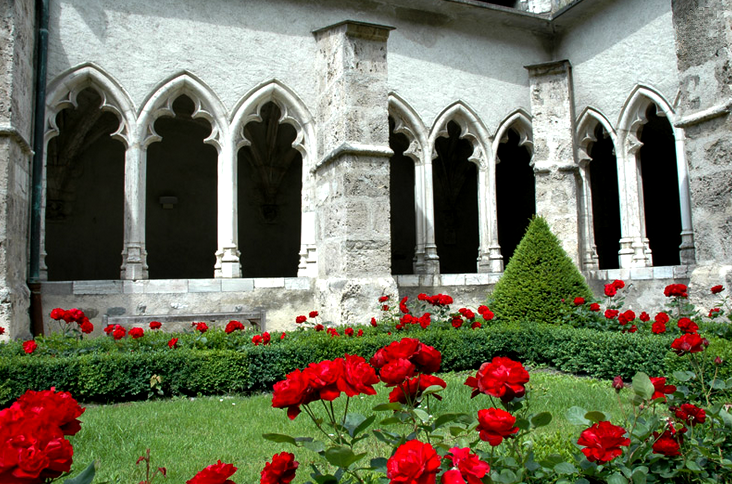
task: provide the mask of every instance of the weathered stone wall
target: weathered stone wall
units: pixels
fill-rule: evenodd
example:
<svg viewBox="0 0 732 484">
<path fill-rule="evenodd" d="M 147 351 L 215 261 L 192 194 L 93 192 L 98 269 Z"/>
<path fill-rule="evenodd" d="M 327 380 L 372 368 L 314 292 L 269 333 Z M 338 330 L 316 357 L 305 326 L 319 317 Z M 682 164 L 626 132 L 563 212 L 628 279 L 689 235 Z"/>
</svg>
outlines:
<svg viewBox="0 0 732 484">
<path fill-rule="evenodd" d="M 7 330 L 1 339 L 26 337 L 30 335 L 28 311 L 29 303 L 29 292 L 26 285 L 27 269 L 27 250 L 30 189 L 30 178 L 32 115 L 34 88 L 34 2 L 30 0 L 6 1 L 0 3 L 0 110 L 0 326 Z"/>
</svg>

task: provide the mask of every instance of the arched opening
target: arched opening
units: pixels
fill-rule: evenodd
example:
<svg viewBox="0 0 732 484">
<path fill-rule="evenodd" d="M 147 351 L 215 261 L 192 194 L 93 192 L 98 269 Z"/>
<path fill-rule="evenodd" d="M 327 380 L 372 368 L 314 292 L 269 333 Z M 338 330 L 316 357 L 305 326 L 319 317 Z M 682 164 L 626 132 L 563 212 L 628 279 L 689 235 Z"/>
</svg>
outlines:
<svg viewBox="0 0 732 484">
<path fill-rule="evenodd" d="M 55 118 L 60 134 L 50 140 L 47 147 L 47 192 L 45 218 L 45 246 L 49 280 L 90 280 L 119 279 L 123 245 L 124 209 L 124 171 L 125 149 L 124 144 L 110 137 L 119 127 L 120 121 L 113 113 L 101 111 L 102 98 L 94 89 L 88 88 L 77 94 L 77 107 L 61 110 Z"/>
<path fill-rule="evenodd" d="M 496 166 L 496 192 L 498 239 L 504 264 L 508 264 L 528 225 L 536 210 L 535 199 L 535 181 L 533 169 L 530 164 L 531 154 L 525 146 L 520 146 L 520 134 L 513 129 L 508 129 L 507 134 L 507 141 L 500 144 L 497 150 L 498 162 Z"/>
<path fill-rule="evenodd" d="M 478 207 L 478 167 L 468 159 L 474 150 L 470 142 L 460 138 L 461 127 L 451 120 L 447 125 L 448 137 L 440 137 L 435 142 L 435 149 L 438 156 L 432 163 L 434 195 L 435 235 L 441 273 L 477 273 L 477 261 L 479 242 Z"/>
<path fill-rule="evenodd" d="M 676 162 L 675 140 L 672 128 L 665 116 L 658 116 L 655 104 L 651 104 L 646 112 L 647 123 L 642 126 L 639 138 L 642 144 L 639 153 L 643 192 L 643 201 L 646 235 L 649 240 L 654 266 L 680 265 L 679 248 L 681 241 L 681 214 L 678 177 Z"/>
<path fill-rule="evenodd" d="M 147 150 L 146 229 L 146 243 L 148 254 L 149 278 L 154 279 L 197 278 L 212 278 L 217 244 L 217 150 L 213 147 L 202 142 L 211 132 L 211 124 L 207 121 L 192 117 L 196 106 L 189 97 L 182 95 L 173 102 L 174 117 L 161 117 L 154 123 L 155 132 L 162 137 L 162 141 L 151 144 Z"/>
<path fill-rule="evenodd" d="M 246 123 L 243 132 L 249 144 L 238 151 L 238 235 L 242 273 L 246 277 L 293 277 L 297 275 L 299 259 L 301 223 L 302 156 L 292 145 L 297 133 L 295 128 L 288 124 L 280 123 L 281 111 L 275 103 L 269 102 L 260 109 L 261 121 Z"/>
<path fill-rule="evenodd" d="M 620 249 L 621 227 L 617 167 L 617 163 L 612 140 L 607 134 L 599 122 L 594 131 L 595 141 L 590 148 L 589 153 L 591 160 L 589 167 L 592 202 L 593 225 L 595 244 L 599 261 L 599 269 L 612 269 L 619 268 L 619 262 L 618 253 Z"/>
<path fill-rule="evenodd" d="M 409 146 L 409 141 L 405 135 L 394 132 L 395 123 L 393 118 L 389 117 L 390 134 L 389 139 L 389 144 L 394 154 L 390 160 L 390 199 L 391 215 L 390 219 L 391 241 L 391 262 L 392 274 L 414 274 L 413 260 L 415 255 L 416 237 L 415 190 L 415 167 L 412 159 L 404 155 Z"/>
</svg>

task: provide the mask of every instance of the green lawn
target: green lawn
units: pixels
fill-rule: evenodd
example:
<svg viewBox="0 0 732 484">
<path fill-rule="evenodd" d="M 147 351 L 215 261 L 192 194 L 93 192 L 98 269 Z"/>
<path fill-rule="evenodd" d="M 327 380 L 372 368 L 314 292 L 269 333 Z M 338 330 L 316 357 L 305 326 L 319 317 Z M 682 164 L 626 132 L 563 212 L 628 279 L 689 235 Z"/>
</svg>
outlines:
<svg viewBox="0 0 732 484">
<path fill-rule="evenodd" d="M 79 471 L 94 459 L 99 462 L 95 483 L 107 482 L 136 483 L 144 479 L 142 465 L 136 466 L 135 461 L 150 447 L 153 465 L 167 467 L 169 478 L 157 480 L 170 484 L 182 484 L 200 470 L 220 459 L 227 463 L 234 463 L 239 469 L 232 478 L 238 484 L 258 482 L 260 471 L 273 454 L 285 450 L 292 453 L 294 447 L 265 440 L 260 436 L 264 433 L 285 433 L 295 436 L 313 435 L 314 428 L 305 412 L 291 422 L 282 410 L 271 408 L 271 394 L 250 396 L 181 398 L 104 406 L 88 406 L 82 418 L 82 429 L 72 440 L 75 452 L 75 470 Z M 535 450 L 538 455 L 563 448 L 567 453 L 581 430 L 568 423 L 564 418 L 565 411 L 574 405 L 590 410 L 600 410 L 612 415 L 617 424 L 622 417 L 610 382 L 533 370 L 530 383 L 531 413 L 550 411 L 554 417 L 553 423 L 536 433 Z M 463 412 L 476 414 L 478 409 L 491 407 L 490 399 L 483 395 L 470 399 L 470 389 L 462 384 L 468 373 L 440 375 L 448 382 L 443 401 L 431 409 L 433 413 L 450 412 Z M 369 415 L 371 406 L 387 401 L 383 385 L 378 396 L 352 399 L 350 410 Z M 300 466 L 296 482 L 303 482 L 308 476 L 308 463 L 320 461 L 317 455 L 303 449 L 296 449 L 295 454 Z M 365 443 L 373 447 L 375 439 L 366 439 Z M 346 399 L 343 395 L 336 402 L 341 403 Z"/>
</svg>

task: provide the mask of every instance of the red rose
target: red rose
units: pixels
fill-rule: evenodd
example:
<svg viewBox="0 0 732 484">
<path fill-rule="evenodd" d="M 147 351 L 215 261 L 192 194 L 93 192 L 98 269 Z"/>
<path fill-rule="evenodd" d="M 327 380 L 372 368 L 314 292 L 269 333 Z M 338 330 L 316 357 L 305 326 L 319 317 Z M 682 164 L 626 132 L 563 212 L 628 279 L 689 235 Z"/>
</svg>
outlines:
<svg viewBox="0 0 732 484">
<path fill-rule="evenodd" d="M 620 280 L 614 280 L 612 284 L 616 289 L 622 289 L 626 286 L 625 285 L 624 281 Z"/>
<path fill-rule="evenodd" d="M 654 320 L 659 323 L 666 324 L 670 319 L 667 313 L 664 312 L 660 312 L 655 316 Z"/>
<path fill-rule="evenodd" d="M 300 405 L 308 403 L 313 400 L 311 395 L 312 391 L 310 387 L 308 376 L 303 372 L 298 369 L 286 375 L 286 378 L 276 383 L 273 388 L 272 408 L 286 408 L 287 412 L 288 418 L 293 419 L 301 412 Z"/>
<path fill-rule="evenodd" d="M 405 296 L 400 302 L 399 306 L 400 310 L 403 314 L 407 314 L 409 313 L 409 309 L 407 308 L 406 303 L 408 299 L 408 296 Z"/>
<path fill-rule="evenodd" d="M 161 322 L 157 321 L 151 321 L 149 324 L 150 329 L 152 330 L 156 330 L 161 328 L 162 324 Z"/>
<path fill-rule="evenodd" d="M 514 426 L 516 420 L 514 416 L 503 410 L 495 408 L 486 409 L 479 410 L 478 415 L 479 426 L 475 429 L 479 431 L 481 440 L 486 441 L 492 446 L 497 446 L 506 438 L 519 432 L 519 428 Z"/>
<path fill-rule="evenodd" d="M 273 455 L 271 463 L 267 462 L 264 468 L 261 472 L 260 484 L 289 484 L 295 477 L 299 463 L 294 460 L 294 454 L 286 452 Z"/>
<path fill-rule="evenodd" d="M 51 311 L 50 316 L 51 318 L 55 320 L 59 320 L 63 319 L 65 312 L 66 311 L 60 308 L 56 308 Z"/>
<path fill-rule="evenodd" d="M 234 464 L 226 464 L 218 460 L 217 464 L 210 465 L 196 474 L 192 479 L 186 481 L 186 484 L 236 484 L 228 478 L 237 471 L 237 468 L 232 465 Z"/>
<path fill-rule="evenodd" d="M 363 329 L 359 329 L 357 333 L 356 334 L 357 337 L 362 337 L 364 333 Z"/>
<path fill-rule="evenodd" d="M 475 329 L 483 327 L 482 326 L 482 324 L 478 321 L 476 321 L 471 324 L 471 329 Z"/>
<path fill-rule="evenodd" d="M 429 387 L 435 385 L 446 389 L 446 382 L 440 378 L 432 375 L 421 375 L 411 379 L 396 387 L 389 393 L 389 402 L 397 402 L 406 404 L 411 402 L 413 404 L 418 396 Z M 439 400 L 443 399 L 438 395 L 434 395 Z"/>
<path fill-rule="evenodd" d="M 92 332 L 94 328 L 93 324 L 87 319 L 89 318 L 84 318 L 84 319 L 80 324 L 80 331 L 85 334 L 88 334 Z"/>
<path fill-rule="evenodd" d="M 271 336 L 269 332 L 264 332 L 262 335 L 262 341 L 264 345 L 265 345 L 269 344 L 271 340 Z"/>
<path fill-rule="evenodd" d="M 620 375 L 613 378 L 612 387 L 617 391 L 615 392 L 620 392 L 624 387 L 624 383 Z"/>
<path fill-rule="evenodd" d="M 721 285 L 715 285 L 710 289 L 712 294 L 717 294 L 723 291 L 724 289 L 725 288 Z"/>
<path fill-rule="evenodd" d="M 390 296 L 386 295 L 382 296 L 377 300 L 381 303 L 383 303 L 389 300 Z"/>
<path fill-rule="evenodd" d="M 286 332 L 283 332 L 280 337 L 281 340 L 284 340 L 286 336 Z"/>
<path fill-rule="evenodd" d="M 262 335 L 257 334 L 252 337 L 252 343 L 256 346 L 260 345 L 261 344 L 263 340 Z"/>
<path fill-rule="evenodd" d="M 611 297 L 615 296 L 617 292 L 617 288 L 612 284 L 606 284 L 604 287 L 604 293 L 607 297 Z"/>
<path fill-rule="evenodd" d="M 143 328 L 136 327 L 135 328 L 131 328 L 129 331 L 129 336 L 133 338 L 133 339 L 137 339 L 143 336 L 144 332 Z"/>
<path fill-rule="evenodd" d="M 494 314 L 490 309 L 482 305 L 479 309 L 479 313 L 483 318 L 484 320 L 488 321 L 493 319 L 495 315 Z M 481 311 L 481 308 L 485 308 L 485 309 Z"/>
<path fill-rule="evenodd" d="M 618 310 L 612 309 L 606 309 L 605 313 L 604 314 L 607 319 L 613 319 L 618 316 L 619 312 Z"/>
<path fill-rule="evenodd" d="M 324 330 L 325 329 L 323 325 L 321 324 L 317 324 L 314 328 L 314 330 L 319 332 Z"/>
<path fill-rule="evenodd" d="M 575 306 L 579 306 L 584 304 L 585 303 L 585 299 L 581 297 L 576 297 L 575 299 L 574 297 L 573 303 Z"/>
<path fill-rule="evenodd" d="M 382 311 L 386 312 L 390 309 L 388 305 L 383 305 L 382 307 Z"/>
<path fill-rule="evenodd" d="M 415 366 L 409 360 L 402 358 L 397 358 L 384 365 L 380 370 L 380 379 L 384 382 L 387 387 L 401 384 L 407 379 L 413 376 L 416 370 Z"/>
<path fill-rule="evenodd" d="M 475 313 L 471 310 L 467 308 L 461 308 L 457 311 L 468 320 L 471 320 L 475 318 Z"/>
<path fill-rule="evenodd" d="M 34 340 L 30 340 L 25 342 L 24 341 L 23 346 L 24 352 L 28 354 L 32 354 L 37 348 L 37 344 Z"/>
<path fill-rule="evenodd" d="M 701 338 L 698 334 L 693 333 L 689 334 L 685 334 L 673 341 L 671 348 L 680 356 L 686 353 L 695 353 L 703 351 L 709 343 L 705 338 Z"/>
<path fill-rule="evenodd" d="M 666 327 L 664 323 L 654 322 L 651 328 L 653 333 L 656 334 L 661 334 L 666 332 Z"/>
<path fill-rule="evenodd" d="M 354 335 L 354 331 L 353 328 L 349 327 L 348 327 L 344 329 L 344 334 L 347 336 L 351 337 Z"/>
<path fill-rule="evenodd" d="M 706 414 L 704 410 L 689 403 L 684 403 L 678 408 L 672 408 L 675 412 L 675 416 L 680 419 L 685 421 L 688 424 L 692 426 L 706 422 Z"/>
<path fill-rule="evenodd" d="M 22 396 L 18 398 L 15 405 L 28 416 L 32 416 L 42 422 L 43 425 L 53 425 L 59 428 L 64 435 L 75 435 L 81 428 L 81 423 L 77 418 L 84 413 L 85 408 L 80 407 L 77 401 L 73 398 L 69 392 L 56 392 L 54 387 L 49 390 L 39 391 L 28 390 Z"/>
<path fill-rule="evenodd" d="M 204 322 L 195 322 L 191 324 L 195 327 L 195 329 L 201 333 L 205 333 L 209 328 L 207 324 Z"/>
<path fill-rule="evenodd" d="M 303 315 L 298 315 L 295 320 L 296 324 L 301 324 L 307 321 L 307 317 Z"/>
<path fill-rule="evenodd" d="M 651 319 L 650 318 L 649 314 L 645 311 L 644 311 L 640 314 L 639 319 L 644 322 L 647 322 Z"/>
<path fill-rule="evenodd" d="M 318 317 L 319 313 L 318 311 L 313 311 L 309 312 L 309 318 L 314 318 Z"/>
<path fill-rule="evenodd" d="M 483 363 L 477 373 L 475 377 L 469 377 L 464 384 L 473 388 L 472 398 L 480 393 L 484 393 L 499 398 L 506 403 L 516 398 L 522 397 L 525 393 L 525 385 L 529 380 L 529 375 L 521 363 L 506 357 L 494 357 L 490 363 Z"/>
<path fill-rule="evenodd" d="M 676 387 L 673 385 L 666 385 L 666 377 L 651 377 L 650 379 L 654 387 L 654 394 L 652 395 L 652 399 L 662 398 L 665 402 L 666 398 L 665 394 L 672 394 L 676 391 Z"/>
<path fill-rule="evenodd" d="M 597 312 L 599 312 L 601 308 L 599 303 L 592 303 L 590 306 L 590 311 Z"/>
<path fill-rule="evenodd" d="M 630 439 L 625 437 L 626 431 L 623 427 L 613 425 L 608 421 L 600 421 L 582 432 L 578 441 L 578 444 L 585 447 L 581 450 L 586 457 L 591 462 L 597 462 L 601 464 L 608 462 L 621 455 L 622 451 L 621 446 L 630 446 Z"/>
<path fill-rule="evenodd" d="M 178 339 L 179 338 L 171 338 L 168 343 L 169 348 L 171 348 L 172 349 L 177 347 Z"/>
<path fill-rule="evenodd" d="M 109 324 L 102 330 L 108 335 L 110 334 L 114 331 L 115 327 L 113 324 Z"/>
<path fill-rule="evenodd" d="M 375 327 L 377 326 L 377 322 L 375 318 L 373 317 L 372 317 L 370 322 L 371 326 Z"/>
<path fill-rule="evenodd" d="M 327 328 L 326 331 L 326 333 L 330 335 L 332 337 L 341 336 L 335 328 Z"/>
<path fill-rule="evenodd" d="M 633 333 L 637 332 L 638 329 L 636 325 L 634 324 L 625 330 L 626 331 L 629 333 Z"/>
<path fill-rule="evenodd" d="M 327 401 L 334 401 L 341 393 L 338 383 L 342 377 L 344 361 L 341 357 L 333 361 L 327 360 L 316 363 L 311 363 L 304 371 L 311 387 L 318 395 L 320 399 Z"/>
<path fill-rule="evenodd" d="M 664 290 L 664 295 L 667 297 L 680 297 L 684 298 L 688 297 L 687 290 L 687 286 L 683 284 L 672 284 L 667 286 Z"/>
<path fill-rule="evenodd" d="M 666 430 L 662 435 L 657 432 L 652 433 L 657 440 L 652 444 L 653 454 L 660 454 L 669 457 L 677 456 L 681 455 L 679 442 L 672 431 Z"/>
<path fill-rule="evenodd" d="M 125 336 L 126 332 L 125 328 L 119 325 L 115 325 L 113 331 L 112 330 L 112 335 L 115 340 L 119 340 L 123 338 Z"/>
<path fill-rule="evenodd" d="M 624 325 L 634 320 L 636 316 L 635 314 L 632 310 L 628 310 L 618 315 L 618 320 L 621 325 Z"/>
<path fill-rule="evenodd" d="M 341 376 L 337 382 L 338 388 L 348 396 L 353 397 L 360 394 L 375 395 L 376 391 L 372 386 L 380 381 L 373 367 L 368 364 L 363 357 L 355 355 L 350 355 L 346 354 L 343 360 L 343 364 Z"/>
<path fill-rule="evenodd" d="M 443 474 L 443 484 L 451 484 L 460 482 L 456 478 L 461 477 L 463 481 L 469 484 L 482 484 L 482 480 L 490 470 L 490 466 L 485 462 L 481 461 L 477 455 L 471 452 L 471 448 L 462 448 L 454 447 L 450 449 L 450 454 L 444 456 L 444 458 L 451 461 L 453 469 Z M 457 470 L 458 474 L 453 477 L 444 477 L 449 473 Z"/>
<path fill-rule="evenodd" d="M 682 332 L 687 333 L 696 333 L 698 330 L 698 325 L 690 319 L 685 317 L 679 319 L 677 325 Z"/>
<path fill-rule="evenodd" d="M 390 484 L 434 484 L 436 481 L 436 475 L 440 469 L 441 460 L 438 454 L 430 444 L 415 440 L 410 440 L 400 446 L 393 455 L 387 462 L 387 476 L 390 480 Z"/>
<path fill-rule="evenodd" d="M 5 329 L 4 327 L 0 327 L 0 335 L 3 335 L 5 333 Z"/>
<path fill-rule="evenodd" d="M 721 308 L 717 308 L 719 307 L 710 309 L 708 316 L 710 318 L 714 318 L 720 314 Z"/>
<path fill-rule="evenodd" d="M 227 324 L 225 328 L 225 333 L 230 334 L 235 331 L 241 330 L 245 329 L 243 324 L 239 321 L 235 320 L 230 320 Z"/>
<path fill-rule="evenodd" d="M 458 329 L 462 326 L 463 322 L 462 318 L 461 318 L 458 316 L 453 317 L 453 318 L 451 323 L 454 328 Z"/>
<path fill-rule="evenodd" d="M 422 343 L 421 342 L 417 349 L 410 359 L 410 360 L 416 367 L 418 371 L 424 374 L 434 373 L 439 371 L 441 363 L 441 353 L 433 347 Z"/>
</svg>

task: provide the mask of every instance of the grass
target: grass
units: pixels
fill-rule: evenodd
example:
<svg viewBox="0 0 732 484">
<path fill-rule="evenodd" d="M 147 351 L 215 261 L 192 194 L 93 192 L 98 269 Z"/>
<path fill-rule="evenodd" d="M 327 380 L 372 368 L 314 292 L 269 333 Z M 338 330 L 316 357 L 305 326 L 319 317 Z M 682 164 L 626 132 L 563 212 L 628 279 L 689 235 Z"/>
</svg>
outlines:
<svg viewBox="0 0 732 484">
<path fill-rule="evenodd" d="M 239 484 L 258 482 L 261 469 L 273 454 L 284 451 L 295 452 L 300 468 L 295 482 L 304 482 L 309 476 L 309 462 L 320 462 L 320 458 L 311 451 L 268 441 L 260 437 L 264 433 L 284 433 L 294 436 L 314 436 L 314 428 L 305 412 L 291 422 L 282 410 L 271 408 L 271 393 L 251 396 L 204 397 L 192 399 L 182 398 L 102 406 L 88 406 L 82 417 L 82 430 L 73 438 L 75 471 L 81 471 L 92 459 L 99 462 L 95 483 L 107 482 L 134 483 L 144 480 L 143 464 L 136 466 L 135 461 L 150 447 L 153 466 L 165 466 L 168 471 L 168 479 L 156 479 L 157 483 L 182 484 L 203 468 L 220 460 L 227 463 L 234 463 L 238 468 L 232 479 Z M 569 453 L 581 430 L 565 420 L 564 415 L 571 405 L 606 412 L 618 424 L 622 418 L 610 382 L 533 370 L 530 385 L 531 413 L 551 412 L 554 418 L 550 425 L 535 433 L 534 450 L 538 456 L 552 452 Z M 441 374 L 448 384 L 443 400 L 431 408 L 432 413 L 459 412 L 477 414 L 477 410 L 492 406 L 489 398 L 483 395 L 470 399 L 470 389 L 462 384 L 469 373 Z M 382 386 L 377 396 L 352 399 L 349 411 L 370 415 L 371 407 L 388 399 Z M 363 443 L 374 450 L 375 439 L 366 439 Z M 342 404 L 345 399 L 343 395 L 335 403 Z"/>
</svg>

